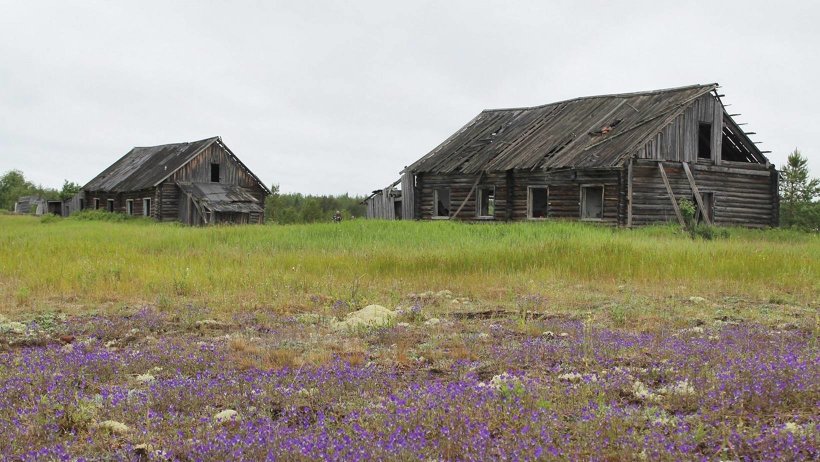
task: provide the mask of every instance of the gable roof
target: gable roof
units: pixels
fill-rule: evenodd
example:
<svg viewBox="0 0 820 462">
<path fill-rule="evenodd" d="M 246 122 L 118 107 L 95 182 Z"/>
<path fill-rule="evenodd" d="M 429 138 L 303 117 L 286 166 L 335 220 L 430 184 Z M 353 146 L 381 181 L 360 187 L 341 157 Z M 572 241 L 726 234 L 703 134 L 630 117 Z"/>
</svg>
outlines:
<svg viewBox="0 0 820 462">
<path fill-rule="evenodd" d="M 212 137 L 203 140 L 146 147 L 136 147 L 103 171 L 83 187 L 84 190 L 93 191 L 120 192 L 143 190 L 156 186 L 190 161 L 205 149 L 215 143 L 226 151 L 230 157 L 256 181 L 263 190 L 270 194 L 269 190 L 260 179 L 247 168 L 238 158 L 222 141 L 220 137 Z"/>
<path fill-rule="evenodd" d="M 113 192 L 134 191 L 153 187 L 189 161 L 200 152 L 218 140 L 218 136 L 192 142 L 178 143 L 147 147 L 135 147 L 85 185 L 83 189 L 93 191 L 104 191 Z"/>
<path fill-rule="evenodd" d="M 528 108 L 484 110 L 461 129 L 429 153 L 405 169 L 410 172 L 461 173 L 472 174 L 484 171 L 503 171 L 511 169 L 548 169 L 570 167 L 609 167 L 618 165 L 686 109 L 694 100 L 715 90 L 718 84 L 706 84 L 645 92 L 584 97 Z"/>
</svg>

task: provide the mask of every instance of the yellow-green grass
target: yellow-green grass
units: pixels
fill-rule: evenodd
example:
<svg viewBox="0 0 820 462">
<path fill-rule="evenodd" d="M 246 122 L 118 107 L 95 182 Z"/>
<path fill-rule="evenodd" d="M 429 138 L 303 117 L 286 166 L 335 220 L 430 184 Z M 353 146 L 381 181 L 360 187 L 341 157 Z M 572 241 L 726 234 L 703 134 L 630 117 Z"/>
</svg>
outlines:
<svg viewBox="0 0 820 462">
<path fill-rule="evenodd" d="M 284 226 L 244 226 L 193 228 L 139 221 L 111 222 L 48 220 L 17 216 L 0 216 L 0 311 L 8 313 L 48 310 L 95 310 L 102 306 L 155 304 L 165 308 L 192 304 L 224 313 L 251 309 L 277 311 L 313 310 L 341 299 L 351 307 L 372 303 L 394 305 L 405 302 L 408 293 L 449 289 L 457 296 L 469 297 L 480 306 L 529 308 L 579 313 L 628 325 L 666 316 L 704 316 L 704 305 L 714 312 L 755 318 L 762 313 L 778 321 L 798 317 L 814 323 L 820 285 L 820 240 L 819 236 L 783 230 L 758 231 L 731 229 L 729 238 L 711 241 L 693 240 L 672 226 L 628 230 L 565 222 L 498 224 L 468 224 L 448 222 L 394 222 L 370 221 Z M 707 302 L 689 300 L 694 296 L 706 298 Z"/>
</svg>

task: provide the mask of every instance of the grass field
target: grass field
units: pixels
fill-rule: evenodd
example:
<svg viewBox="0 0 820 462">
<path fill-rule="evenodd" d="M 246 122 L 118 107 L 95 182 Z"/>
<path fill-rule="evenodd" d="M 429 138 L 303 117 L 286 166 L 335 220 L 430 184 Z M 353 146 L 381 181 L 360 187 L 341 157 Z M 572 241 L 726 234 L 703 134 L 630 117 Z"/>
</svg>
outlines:
<svg viewBox="0 0 820 462">
<path fill-rule="evenodd" d="M 658 317 L 660 321 L 684 320 L 698 312 L 742 310 L 744 318 L 781 320 L 790 317 L 815 321 L 809 314 L 820 294 L 820 236 L 782 230 L 756 231 L 733 229 L 728 240 L 694 241 L 672 227 L 618 230 L 571 223 L 524 223 L 508 225 L 474 225 L 455 223 L 354 221 L 336 224 L 191 228 L 137 221 L 116 223 L 63 220 L 45 222 L 29 217 L 0 216 L 0 299 L 7 312 L 92 311 L 105 307 L 156 305 L 162 308 L 193 304 L 227 314 L 238 311 L 261 310 L 280 312 L 313 311 L 330 299 L 354 308 L 373 303 L 396 306 L 410 293 L 447 290 L 483 305 L 515 310 L 532 309 L 562 312 L 585 312 L 599 320 L 639 325 Z M 704 297 L 707 303 L 692 304 L 690 297 Z"/>
<path fill-rule="evenodd" d="M 732 229 L 727 239 L 696 241 L 672 227 L 619 230 L 572 223 L 481 224 L 352 221 L 340 224 L 190 228 L 140 221 L 106 222 L 0 216 L 0 459 L 20 461 L 84 460 L 177 461 L 208 460 L 455 460 L 818 460 L 820 456 L 820 358 L 817 309 L 820 278 L 820 237 L 782 230 L 758 231 Z"/>
</svg>

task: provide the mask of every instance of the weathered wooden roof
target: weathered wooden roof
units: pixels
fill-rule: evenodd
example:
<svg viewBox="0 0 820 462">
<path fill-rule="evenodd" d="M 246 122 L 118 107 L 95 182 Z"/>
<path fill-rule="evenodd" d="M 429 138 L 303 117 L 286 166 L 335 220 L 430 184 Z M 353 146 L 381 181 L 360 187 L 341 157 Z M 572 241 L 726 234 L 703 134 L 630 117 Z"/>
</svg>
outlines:
<svg viewBox="0 0 820 462">
<path fill-rule="evenodd" d="M 221 212 L 262 212 L 263 210 L 257 198 L 253 196 L 251 192 L 245 188 L 232 184 L 210 183 L 189 183 L 177 182 L 177 185 L 185 192 L 190 195 L 206 208 L 212 211 Z"/>
<path fill-rule="evenodd" d="M 193 158 L 201 151 L 217 141 L 220 137 L 213 137 L 202 140 L 191 142 L 170 144 L 148 147 L 136 147 L 106 169 L 84 186 L 83 190 L 118 192 L 142 190 L 155 186 Z"/>
<path fill-rule="evenodd" d="M 547 169 L 571 167 L 608 167 L 618 165 L 634 151 L 658 132 L 697 98 L 716 89 L 718 84 L 706 84 L 645 92 L 584 97 L 528 108 L 485 110 L 440 145 L 405 169 L 412 172 L 455 173 L 473 174 L 484 171 L 505 171 L 511 169 Z"/>
</svg>

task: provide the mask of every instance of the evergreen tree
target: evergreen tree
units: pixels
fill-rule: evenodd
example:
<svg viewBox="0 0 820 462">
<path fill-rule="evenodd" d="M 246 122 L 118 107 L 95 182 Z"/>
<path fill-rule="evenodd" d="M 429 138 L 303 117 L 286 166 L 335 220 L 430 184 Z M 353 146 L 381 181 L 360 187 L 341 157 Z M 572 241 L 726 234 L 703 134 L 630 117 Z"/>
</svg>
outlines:
<svg viewBox="0 0 820 462">
<path fill-rule="evenodd" d="M 787 162 L 780 173 L 782 178 L 780 196 L 781 225 L 785 227 L 799 227 L 817 230 L 820 226 L 820 204 L 814 201 L 820 194 L 820 179 L 810 178 L 807 158 L 803 157 L 799 150 L 795 149 L 788 157 Z"/>
</svg>

